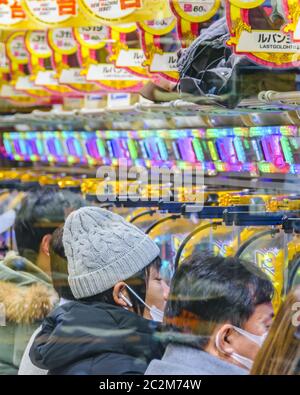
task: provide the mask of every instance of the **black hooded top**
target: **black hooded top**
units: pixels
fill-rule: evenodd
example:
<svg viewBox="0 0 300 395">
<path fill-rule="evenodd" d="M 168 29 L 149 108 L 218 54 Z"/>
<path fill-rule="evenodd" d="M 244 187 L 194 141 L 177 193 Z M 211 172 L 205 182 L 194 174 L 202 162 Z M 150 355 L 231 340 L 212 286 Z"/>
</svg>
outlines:
<svg viewBox="0 0 300 395">
<path fill-rule="evenodd" d="M 158 324 L 152 321 L 147 320 L 135 314 L 120 307 L 98 302 L 90 302 L 74 301 L 57 308 L 44 320 L 41 331 L 36 337 L 30 352 L 30 357 L 33 363 L 40 368 L 48 370 L 49 374 L 64 375 L 93 375 L 124 374 L 143 374 L 152 359 L 161 359 L 164 350 L 161 344 L 155 336 Z"/>
</svg>

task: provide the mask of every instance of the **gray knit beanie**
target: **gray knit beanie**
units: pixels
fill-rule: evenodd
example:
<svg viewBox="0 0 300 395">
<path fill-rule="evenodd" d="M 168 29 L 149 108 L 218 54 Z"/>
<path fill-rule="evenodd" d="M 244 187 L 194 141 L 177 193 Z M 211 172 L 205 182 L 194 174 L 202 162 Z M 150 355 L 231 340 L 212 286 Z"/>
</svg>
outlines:
<svg viewBox="0 0 300 395">
<path fill-rule="evenodd" d="M 160 253 L 158 246 L 144 233 L 135 226 L 127 222 L 120 216 L 109 211 L 95 207 L 85 207 L 77 210 L 70 214 L 65 222 L 63 234 L 63 241 L 65 252 L 68 262 L 69 279 L 69 284 L 73 294 L 76 299 L 87 297 L 101 293 L 113 287 L 117 282 L 126 280 L 150 264 Z"/>
</svg>

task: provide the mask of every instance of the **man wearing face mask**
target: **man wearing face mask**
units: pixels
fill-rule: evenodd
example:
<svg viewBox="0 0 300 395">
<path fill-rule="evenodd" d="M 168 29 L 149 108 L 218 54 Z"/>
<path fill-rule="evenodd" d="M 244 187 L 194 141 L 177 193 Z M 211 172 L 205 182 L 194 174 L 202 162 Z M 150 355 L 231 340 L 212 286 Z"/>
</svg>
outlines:
<svg viewBox="0 0 300 395">
<path fill-rule="evenodd" d="M 168 375 L 194 374 L 199 375 L 237 375 L 248 374 L 254 360 L 263 342 L 272 323 L 273 311 L 271 300 L 273 293 L 273 287 L 267 276 L 254 265 L 236 258 L 213 257 L 208 254 L 195 253 L 184 262 L 177 271 L 172 281 L 171 288 L 165 312 L 166 331 L 163 338 L 169 343 L 161 361 L 155 360 L 151 362 L 146 372 L 147 375 L 159 374 Z"/>
<path fill-rule="evenodd" d="M 68 263 L 69 284 L 75 300 L 58 307 L 44 322 L 41 331 L 37 336 L 30 352 L 30 357 L 33 363 L 40 368 L 49 370 L 49 374 L 87 375 L 110 374 L 143 374 L 151 360 L 163 356 L 163 347 L 155 336 L 155 331 L 159 329 L 158 321 L 162 321 L 165 302 L 169 291 L 160 276 L 160 267 L 159 248 L 147 235 L 118 215 L 96 207 L 85 207 L 70 214 L 65 223 L 62 235 L 63 246 Z M 153 300 L 153 291 L 157 297 Z"/>
</svg>

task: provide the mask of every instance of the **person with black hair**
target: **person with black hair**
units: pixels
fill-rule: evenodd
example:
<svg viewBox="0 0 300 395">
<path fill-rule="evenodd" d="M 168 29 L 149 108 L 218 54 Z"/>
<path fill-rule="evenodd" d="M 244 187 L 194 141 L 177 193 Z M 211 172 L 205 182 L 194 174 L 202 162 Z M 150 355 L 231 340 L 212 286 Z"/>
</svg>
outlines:
<svg viewBox="0 0 300 395">
<path fill-rule="evenodd" d="M 85 201 L 80 195 L 67 190 L 61 190 L 56 187 L 46 187 L 35 190 L 29 193 L 22 202 L 20 210 L 18 211 L 14 227 L 17 247 L 20 256 L 24 257 L 47 275 L 51 279 L 51 272 L 49 248 L 49 244 L 51 239 L 51 235 L 58 226 L 64 223 L 65 219 L 70 212 L 86 205 Z"/>
<path fill-rule="evenodd" d="M 18 252 L 10 251 L 0 263 L 0 301 L 3 305 L 6 313 L 6 325 L 0 328 L 0 374 L 17 374 L 21 359 L 29 339 L 41 322 L 54 307 L 57 297 L 52 285 L 49 245 L 53 232 L 59 224 L 63 223 L 67 215 L 73 210 L 85 205 L 84 200 L 77 194 L 67 191 L 62 191 L 55 187 L 44 187 L 29 192 L 21 203 L 20 209 L 17 213 L 14 227 Z"/>
<path fill-rule="evenodd" d="M 55 230 L 51 238 L 49 248 L 50 257 L 51 275 L 53 286 L 59 298 L 58 306 L 60 306 L 73 300 L 74 298 L 68 283 L 68 278 L 67 259 L 65 255 L 62 239 L 63 231 L 63 226 L 61 226 Z M 41 330 L 43 326 L 39 326 L 33 334 L 25 349 L 19 368 L 18 375 L 47 375 L 48 370 L 38 368 L 38 367 L 32 364 L 29 355 L 30 349 L 37 335 Z"/>
<path fill-rule="evenodd" d="M 165 312 L 166 331 L 164 337 L 168 344 L 162 360 L 152 360 L 145 374 L 176 375 L 188 374 L 201 375 L 236 375 L 247 374 L 257 353 L 265 338 L 272 323 L 273 311 L 271 301 L 273 293 L 273 286 L 267 276 L 253 264 L 234 258 L 215 257 L 208 254 L 194 253 L 180 266 L 174 276 Z"/>
<path fill-rule="evenodd" d="M 163 347 L 155 336 L 163 317 L 163 311 L 169 288 L 164 284 L 159 274 L 161 263 L 159 256 L 160 251 L 158 247 L 145 233 L 116 214 L 96 207 L 87 207 L 78 210 L 69 215 L 64 226 L 62 235 L 64 250 L 68 261 L 69 283 L 73 295 L 76 300 L 65 304 L 56 309 L 45 319 L 40 332 L 37 336 L 30 352 L 31 361 L 40 368 L 49 370 L 49 374 L 64 375 L 129 374 L 143 374 L 151 360 L 163 356 Z"/>
</svg>

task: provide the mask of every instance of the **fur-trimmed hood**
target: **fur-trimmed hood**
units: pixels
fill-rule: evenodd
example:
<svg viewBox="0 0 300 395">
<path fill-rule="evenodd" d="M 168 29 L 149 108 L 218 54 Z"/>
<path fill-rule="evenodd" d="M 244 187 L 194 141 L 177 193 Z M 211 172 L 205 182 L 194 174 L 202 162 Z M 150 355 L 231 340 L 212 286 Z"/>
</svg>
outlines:
<svg viewBox="0 0 300 395">
<path fill-rule="evenodd" d="M 29 286 L 20 286 L 8 282 L 0 281 L 0 301 L 3 305 L 7 321 L 19 324 L 31 324 L 37 321 L 42 320 L 48 315 L 53 308 L 53 294 L 51 298 L 50 290 L 46 286 L 37 283 Z"/>
<path fill-rule="evenodd" d="M 52 286 L 50 277 L 30 261 L 22 257 L 18 256 L 16 252 L 10 251 L 0 263 L 0 303 L 4 308 L 6 319 L 8 322 L 12 322 L 16 324 L 31 324 L 44 319 L 53 308 L 57 300 L 57 296 Z"/>
</svg>

